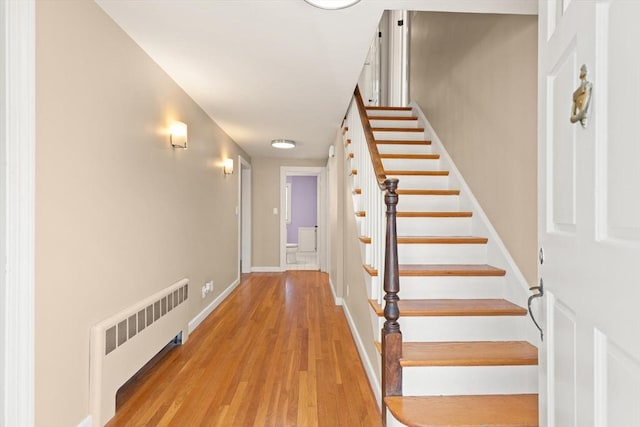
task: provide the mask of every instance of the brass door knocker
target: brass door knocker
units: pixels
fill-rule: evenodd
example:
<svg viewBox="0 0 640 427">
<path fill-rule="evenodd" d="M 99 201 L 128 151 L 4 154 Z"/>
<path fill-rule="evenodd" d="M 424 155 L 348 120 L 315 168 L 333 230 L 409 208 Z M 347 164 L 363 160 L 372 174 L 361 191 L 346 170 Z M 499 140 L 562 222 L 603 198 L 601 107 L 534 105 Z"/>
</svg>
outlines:
<svg viewBox="0 0 640 427">
<path fill-rule="evenodd" d="M 580 78 L 581 82 L 579 87 L 573 92 L 573 101 L 571 115 L 570 119 L 571 123 L 575 123 L 579 121 L 583 128 L 586 128 L 588 120 L 588 116 L 592 89 L 592 83 L 587 80 L 587 70 L 586 65 L 583 64 L 580 69 Z"/>
</svg>

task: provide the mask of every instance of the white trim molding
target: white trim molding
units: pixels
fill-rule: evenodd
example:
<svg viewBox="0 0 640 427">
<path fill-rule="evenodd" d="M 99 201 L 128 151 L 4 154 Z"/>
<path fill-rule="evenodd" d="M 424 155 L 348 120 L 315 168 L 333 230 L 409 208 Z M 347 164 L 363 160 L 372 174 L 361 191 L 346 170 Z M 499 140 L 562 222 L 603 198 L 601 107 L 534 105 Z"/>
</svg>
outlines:
<svg viewBox="0 0 640 427">
<path fill-rule="evenodd" d="M 252 266 L 251 268 L 251 272 L 259 273 L 262 272 L 281 272 L 285 271 L 280 267 L 276 266 Z"/>
<path fill-rule="evenodd" d="M 188 333 L 189 335 L 211 314 L 231 293 L 239 284 L 241 281 L 237 279 L 230 285 L 217 297 L 203 310 L 191 320 L 188 324 Z"/>
<path fill-rule="evenodd" d="M 0 198 L 0 364 L 0 425 L 28 427 L 34 425 L 34 313 L 35 291 L 35 77 L 35 0 L 0 0 L 0 28 L 4 28 L 0 36 L 0 169 L 1 173 Z"/>
<path fill-rule="evenodd" d="M 347 303 L 343 301 L 342 307 L 353 337 L 361 360 L 377 403 L 380 407 L 382 398 L 381 393 L 381 385 L 372 362 L 367 355 L 366 349 L 362 338 L 359 334 Z"/>
<path fill-rule="evenodd" d="M 336 306 L 342 306 L 344 303 L 344 301 L 342 297 L 337 297 L 335 291 L 334 285 L 330 277 L 329 278 L 329 286 Z"/>
</svg>

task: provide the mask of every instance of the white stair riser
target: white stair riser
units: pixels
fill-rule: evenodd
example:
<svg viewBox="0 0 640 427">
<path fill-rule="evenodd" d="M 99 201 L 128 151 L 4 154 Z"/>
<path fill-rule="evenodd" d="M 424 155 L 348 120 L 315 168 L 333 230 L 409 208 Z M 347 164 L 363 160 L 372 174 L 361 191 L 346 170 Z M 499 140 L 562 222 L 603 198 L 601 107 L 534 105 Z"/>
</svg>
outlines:
<svg viewBox="0 0 640 427">
<path fill-rule="evenodd" d="M 424 140 L 425 138 L 424 132 L 412 131 L 405 132 L 401 131 L 373 131 L 375 140 L 400 140 L 404 141 L 411 140 Z"/>
<path fill-rule="evenodd" d="M 367 110 L 367 117 L 386 116 L 397 116 L 406 117 L 413 116 L 413 110 Z"/>
<path fill-rule="evenodd" d="M 445 175 L 428 175 L 424 176 L 416 175 L 387 175 L 387 177 L 391 177 L 398 178 L 399 181 L 398 188 L 403 189 L 448 189 L 449 181 L 449 177 Z"/>
<path fill-rule="evenodd" d="M 432 145 L 423 144 L 377 144 L 377 147 L 380 154 L 433 154 Z"/>
<path fill-rule="evenodd" d="M 397 420 L 390 411 L 387 411 L 386 418 L 386 426 L 389 427 L 406 427 L 406 425 Z"/>
<path fill-rule="evenodd" d="M 508 341 L 527 340 L 524 332 L 529 325 L 530 320 L 524 316 L 440 316 L 406 317 L 401 316 L 399 320 L 404 342 L 434 341 L 438 342 L 455 341 Z M 384 317 L 380 317 L 379 329 L 383 327 Z"/>
<path fill-rule="evenodd" d="M 520 394 L 537 393 L 538 366 L 534 365 L 526 365 L 522 366 L 457 366 L 435 367 L 403 367 L 403 395 L 409 396 L 426 395 L 466 395 L 489 394 Z"/>
<path fill-rule="evenodd" d="M 440 159 L 386 159 L 382 158 L 383 168 L 386 170 L 413 170 L 411 171 L 420 170 L 440 170 Z"/>
<path fill-rule="evenodd" d="M 371 119 L 370 124 L 372 128 L 418 128 L 418 120 L 393 120 L 387 119 L 381 120 Z"/>
<path fill-rule="evenodd" d="M 471 217 L 431 217 L 425 218 L 415 217 L 401 217 L 397 219 L 397 233 L 401 236 L 409 236 L 413 235 L 420 236 L 466 236 L 471 235 Z"/>
<path fill-rule="evenodd" d="M 484 277 L 462 276 L 444 276 L 410 277 L 404 276 L 400 278 L 400 290 L 399 294 L 400 299 L 445 299 L 468 298 L 503 298 L 504 277 Z"/>
<path fill-rule="evenodd" d="M 455 195 L 412 195 L 400 194 L 397 209 L 400 211 L 448 211 L 450 212 L 459 210 L 459 196 Z"/>
<path fill-rule="evenodd" d="M 487 262 L 487 244 L 398 244 L 398 258 L 400 264 L 484 264 Z"/>
</svg>

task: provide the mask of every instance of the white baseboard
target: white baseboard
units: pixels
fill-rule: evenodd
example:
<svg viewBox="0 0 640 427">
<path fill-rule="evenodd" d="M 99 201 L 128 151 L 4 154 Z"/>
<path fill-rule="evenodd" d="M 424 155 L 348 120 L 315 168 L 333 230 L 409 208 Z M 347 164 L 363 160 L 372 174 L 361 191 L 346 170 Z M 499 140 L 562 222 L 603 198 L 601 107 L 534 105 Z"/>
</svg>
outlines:
<svg viewBox="0 0 640 427">
<path fill-rule="evenodd" d="M 238 285 L 241 280 L 237 279 L 229 286 L 217 297 L 203 310 L 191 320 L 188 324 L 188 334 L 191 334 L 206 318 L 210 314 L 223 302 Z"/>
<path fill-rule="evenodd" d="M 264 267 L 257 266 L 253 266 L 251 269 L 252 272 L 282 272 L 284 271 L 280 268 L 282 267 L 274 266 L 273 267 L 267 266 L 262 266 Z"/>
<path fill-rule="evenodd" d="M 91 415 L 89 415 L 78 424 L 77 427 L 92 427 L 92 419 Z"/>
<path fill-rule="evenodd" d="M 342 306 L 344 302 L 342 297 L 338 297 L 336 296 L 334 286 L 332 281 L 330 277 L 329 278 L 329 283 L 332 295 L 333 295 L 335 305 L 340 306 Z"/>
<path fill-rule="evenodd" d="M 381 385 L 376 374 L 374 366 L 368 356 L 362 339 L 358 333 L 347 304 L 343 302 L 342 306 L 353 337 L 370 384 L 374 393 L 379 408 L 381 404 Z"/>
</svg>

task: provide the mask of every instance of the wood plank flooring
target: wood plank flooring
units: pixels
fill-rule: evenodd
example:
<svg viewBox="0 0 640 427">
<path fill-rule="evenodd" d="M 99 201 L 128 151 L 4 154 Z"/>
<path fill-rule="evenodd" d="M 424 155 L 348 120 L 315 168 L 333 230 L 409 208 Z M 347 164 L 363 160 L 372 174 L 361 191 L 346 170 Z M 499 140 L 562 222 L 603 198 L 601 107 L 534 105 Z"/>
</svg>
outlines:
<svg viewBox="0 0 640 427">
<path fill-rule="evenodd" d="M 192 334 L 186 343 L 171 350 L 154 366 L 132 381 L 126 402 L 120 407 L 108 426 L 291 426 L 302 427 L 325 426 L 380 426 L 380 415 L 341 308 L 334 305 L 326 274 L 308 271 L 291 271 L 286 273 L 256 273 L 244 276 L 240 285 Z"/>
</svg>

